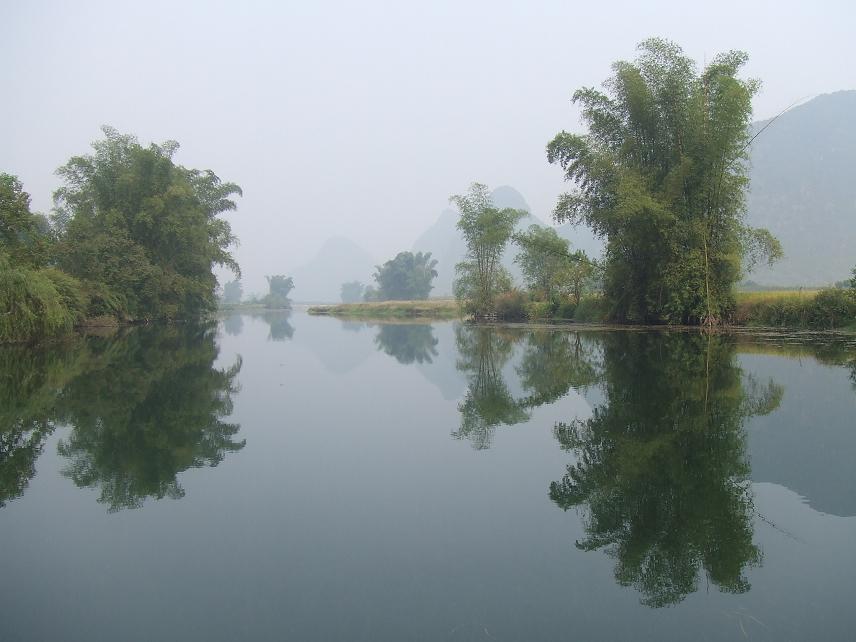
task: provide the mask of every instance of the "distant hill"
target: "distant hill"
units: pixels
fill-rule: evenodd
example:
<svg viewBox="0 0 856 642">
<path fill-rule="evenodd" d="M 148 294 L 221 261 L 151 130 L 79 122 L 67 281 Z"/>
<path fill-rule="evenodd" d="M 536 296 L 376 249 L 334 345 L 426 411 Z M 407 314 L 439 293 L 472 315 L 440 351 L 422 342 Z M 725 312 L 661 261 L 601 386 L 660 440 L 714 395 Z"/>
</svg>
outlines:
<svg viewBox="0 0 856 642">
<path fill-rule="evenodd" d="M 371 283 L 376 261 L 368 252 L 354 242 L 344 237 L 332 237 L 325 242 L 314 257 L 307 263 L 297 268 L 290 274 L 293 278 L 295 286 L 291 296 L 295 302 L 336 302 L 340 300 L 340 291 L 342 283 L 357 280 L 367 284 Z"/>
<path fill-rule="evenodd" d="M 440 296 L 451 295 L 454 276 L 454 266 L 463 259 L 466 252 L 466 246 L 456 226 L 459 216 L 458 212 L 452 209 L 446 209 L 440 215 L 437 221 L 417 238 L 413 246 L 413 251 L 428 251 L 438 260 L 437 271 L 439 276 L 435 279 L 432 296 Z M 560 236 L 569 239 L 574 249 L 583 249 L 592 256 L 600 256 L 602 245 L 587 229 L 564 225 L 556 228 Z M 496 207 L 520 209 L 532 212 L 524 197 L 515 188 L 508 186 L 499 186 L 491 192 L 491 197 Z M 522 281 L 520 270 L 513 260 L 518 250 L 515 246 L 509 246 L 503 256 L 502 263 L 518 284 Z M 531 214 L 518 223 L 516 230 L 524 230 L 533 224 L 548 226 L 544 221 Z"/>
<path fill-rule="evenodd" d="M 761 284 L 782 286 L 825 285 L 846 278 L 856 263 L 856 91 L 841 91 L 820 96 L 791 110 L 773 123 L 753 142 L 751 150 L 751 183 L 748 201 L 748 221 L 752 226 L 767 227 L 781 241 L 786 257 L 772 268 L 757 269 L 749 278 Z M 756 131 L 769 121 L 754 124 Z"/>
</svg>

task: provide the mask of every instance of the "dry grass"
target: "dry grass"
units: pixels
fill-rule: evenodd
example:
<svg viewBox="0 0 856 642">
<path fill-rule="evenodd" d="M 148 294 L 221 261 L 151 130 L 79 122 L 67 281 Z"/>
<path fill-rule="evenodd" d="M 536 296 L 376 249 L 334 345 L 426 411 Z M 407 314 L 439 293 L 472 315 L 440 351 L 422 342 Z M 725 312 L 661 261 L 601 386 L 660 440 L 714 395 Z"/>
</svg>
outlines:
<svg viewBox="0 0 856 642">
<path fill-rule="evenodd" d="M 735 296 L 738 305 L 750 305 L 756 303 L 787 302 L 798 301 L 802 299 L 813 299 L 820 290 L 818 289 L 801 289 L 797 290 L 780 290 L 758 291 L 737 292 Z"/>
<path fill-rule="evenodd" d="M 372 319 L 377 318 L 413 318 L 452 319 L 461 317 L 459 306 L 454 299 L 433 299 L 421 301 L 388 301 L 312 306 L 308 308 L 308 313 L 312 315 L 326 315 L 340 317 Z"/>
</svg>

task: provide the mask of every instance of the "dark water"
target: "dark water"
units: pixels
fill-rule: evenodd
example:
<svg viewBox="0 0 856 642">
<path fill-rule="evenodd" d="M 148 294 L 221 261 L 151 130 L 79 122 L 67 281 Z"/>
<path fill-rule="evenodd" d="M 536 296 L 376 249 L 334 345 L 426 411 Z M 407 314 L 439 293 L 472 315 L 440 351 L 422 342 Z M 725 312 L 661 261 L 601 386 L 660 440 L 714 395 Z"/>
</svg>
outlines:
<svg viewBox="0 0 856 642">
<path fill-rule="evenodd" d="M 712 337 L 673 332 L 523 330 L 440 324 L 371 325 L 298 315 L 232 316 L 213 328 L 140 328 L 117 338 L 91 337 L 47 350 L 0 349 L 0 640 L 742 640 L 851 640 L 856 635 L 856 348 L 846 342 L 816 344 L 791 338 Z"/>
</svg>

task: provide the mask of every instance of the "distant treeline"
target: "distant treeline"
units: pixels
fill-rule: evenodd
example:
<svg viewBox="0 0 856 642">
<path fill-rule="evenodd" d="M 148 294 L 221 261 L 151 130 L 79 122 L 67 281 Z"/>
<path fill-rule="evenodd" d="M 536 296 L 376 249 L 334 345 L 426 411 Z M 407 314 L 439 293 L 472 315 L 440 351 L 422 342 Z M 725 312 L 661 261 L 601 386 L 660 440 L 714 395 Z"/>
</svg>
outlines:
<svg viewBox="0 0 856 642">
<path fill-rule="evenodd" d="M 84 322 L 110 323 L 195 318 L 216 306 L 214 265 L 226 266 L 239 275 L 239 268 L 228 249 L 235 240 L 229 224 L 219 216 L 237 207 L 233 198 L 242 191 L 235 183 L 222 182 L 211 170 L 186 169 L 172 161 L 179 144 L 173 141 L 143 147 L 135 138 L 104 126 L 104 138 L 92 144 L 93 154 L 73 157 L 57 171 L 65 183 L 54 193 L 54 208 L 51 218 L 30 212 L 30 198 L 16 176 L 0 174 L 0 342 L 24 342 L 59 336 Z"/>
</svg>

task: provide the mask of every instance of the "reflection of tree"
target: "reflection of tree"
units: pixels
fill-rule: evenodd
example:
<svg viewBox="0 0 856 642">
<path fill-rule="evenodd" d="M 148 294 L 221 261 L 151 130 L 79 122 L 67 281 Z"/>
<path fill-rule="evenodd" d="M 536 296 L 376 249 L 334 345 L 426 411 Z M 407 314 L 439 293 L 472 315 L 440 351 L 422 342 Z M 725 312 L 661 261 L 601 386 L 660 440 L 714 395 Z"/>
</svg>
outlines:
<svg viewBox="0 0 856 642">
<path fill-rule="evenodd" d="M 535 330 L 528 334 L 522 360 L 516 371 L 520 377 L 523 387 L 530 395 L 520 402 L 526 407 L 534 407 L 554 402 L 567 394 L 571 388 L 583 388 L 593 384 L 597 381 L 599 374 L 596 345 L 592 340 L 583 337 L 577 332 L 542 330 Z"/>
<path fill-rule="evenodd" d="M 520 337 L 493 327 L 459 325 L 456 329 L 456 339 L 459 356 L 457 368 L 467 374 L 468 386 L 466 396 L 459 406 L 461 414 L 461 424 L 459 430 L 452 435 L 459 439 L 468 438 L 476 449 L 485 449 L 489 447 L 494 429 L 499 425 L 511 425 L 525 421 L 528 417 L 527 413 L 512 396 L 502 375 L 502 368 L 512 355 L 514 342 Z"/>
<path fill-rule="evenodd" d="M 45 441 L 55 429 L 53 413 L 57 392 L 69 378 L 79 373 L 84 357 L 78 348 L 60 346 L 37 348 L 15 346 L 0 348 L 0 508 L 7 502 L 22 495 L 35 473 L 35 462 L 42 452 Z"/>
<path fill-rule="evenodd" d="M 697 589 L 699 570 L 703 568 L 711 582 L 724 591 L 739 593 L 750 589 L 744 570 L 761 562 L 761 553 L 754 543 L 751 522 L 752 500 L 748 487 L 749 469 L 745 451 L 744 421 L 749 414 L 771 412 L 781 399 L 781 387 L 750 382 L 748 390 L 743 384 L 741 371 L 735 364 L 734 340 L 722 337 L 681 334 L 613 333 L 604 336 L 604 403 L 593 411 L 591 419 L 556 425 L 555 433 L 563 448 L 573 451 L 578 459 L 561 480 L 550 485 L 550 496 L 561 508 L 583 507 L 586 538 L 576 543 L 581 550 L 605 549 L 616 561 L 615 575 L 621 585 L 637 587 L 650 607 L 675 604 Z"/>
<path fill-rule="evenodd" d="M 374 342 L 378 348 L 394 358 L 401 364 L 424 363 L 432 363 L 432 358 L 438 355 L 436 348 L 438 341 L 433 334 L 433 330 L 430 325 L 414 324 L 381 324 Z"/>
<path fill-rule="evenodd" d="M 223 320 L 223 326 L 226 333 L 231 336 L 238 336 L 242 332 L 243 326 L 243 314 L 237 313 L 225 317 Z"/>
<path fill-rule="evenodd" d="M 213 367 L 217 351 L 212 330 L 186 327 L 140 329 L 117 341 L 89 342 L 97 364 L 80 377 L 73 380 L 62 390 L 57 401 L 58 420 L 72 425 L 71 435 L 59 443 L 59 453 L 71 460 L 64 473 L 79 486 L 100 487 L 100 500 L 112 510 L 140 507 L 146 497 L 182 497 L 184 492 L 177 480 L 177 474 L 191 467 L 216 466 L 228 452 L 240 450 L 245 442 L 232 440 L 240 426 L 222 421 L 232 410 L 231 396 L 236 390 L 236 377 L 241 365 L 240 358 L 231 368 L 220 370 Z"/>
<path fill-rule="evenodd" d="M 294 333 L 294 329 L 289 322 L 290 312 L 286 311 L 272 311 L 261 315 L 263 319 L 269 326 L 269 334 L 268 339 L 274 341 L 284 341 L 287 339 L 291 339 Z"/>
</svg>

